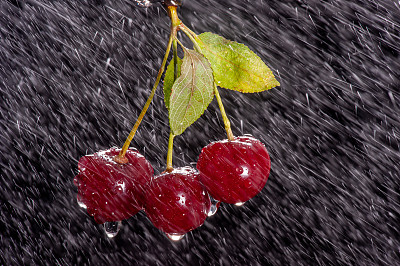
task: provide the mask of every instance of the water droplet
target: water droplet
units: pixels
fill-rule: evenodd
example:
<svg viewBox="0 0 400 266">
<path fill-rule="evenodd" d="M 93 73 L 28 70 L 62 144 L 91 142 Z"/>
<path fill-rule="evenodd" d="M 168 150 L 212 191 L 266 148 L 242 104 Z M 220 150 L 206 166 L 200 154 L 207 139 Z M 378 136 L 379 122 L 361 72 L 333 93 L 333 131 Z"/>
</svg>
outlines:
<svg viewBox="0 0 400 266">
<path fill-rule="evenodd" d="M 146 8 L 151 6 L 152 5 L 152 1 L 148 0 L 135 0 L 136 4 L 140 7 L 142 7 Z"/>
<path fill-rule="evenodd" d="M 244 178 L 247 178 L 249 175 L 249 170 L 246 166 L 242 166 L 240 175 Z"/>
<path fill-rule="evenodd" d="M 209 216 L 210 216 L 214 215 L 217 211 L 220 205 L 220 201 L 213 199 L 210 195 L 210 201 L 211 203 L 210 208 L 207 214 Z"/>
<path fill-rule="evenodd" d="M 109 238 L 111 238 L 115 237 L 118 233 L 120 229 L 122 224 L 121 221 L 117 221 L 115 222 L 105 222 L 103 226 L 104 226 L 104 230 L 106 234 Z"/>
<path fill-rule="evenodd" d="M 86 204 L 82 201 L 80 199 L 78 195 L 77 200 L 77 202 L 79 206 L 80 207 L 84 209 L 88 209 L 87 208 Z"/>
<path fill-rule="evenodd" d="M 166 235 L 170 240 L 174 241 L 178 241 L 182 239 L 185 235 L 186 234 L 166 234 Z"/>
<path fill-rule="evenodd" d="M 116 186 L 119 191 L 125 192 L 126 190 L 126 186 L 125 182 L 121 181 L 119 182 L 117 182 Z"/>
<path fill-rule="evenodd" d="M 236 205 L 234 206 L 240 206 L 244 205 L 245 202 L 239 202 L 234 204 Z"/>
</svg>

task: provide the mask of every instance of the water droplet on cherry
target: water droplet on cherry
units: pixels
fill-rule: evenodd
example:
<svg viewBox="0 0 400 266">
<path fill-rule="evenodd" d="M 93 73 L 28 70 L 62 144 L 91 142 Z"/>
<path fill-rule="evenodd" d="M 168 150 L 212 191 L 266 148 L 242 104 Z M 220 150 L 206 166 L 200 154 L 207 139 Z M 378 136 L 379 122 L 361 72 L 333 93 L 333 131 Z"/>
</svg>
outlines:
<svg viewBox="0 0 400 266">
<path fill-rule="evenodd" d="M 236 205 L 234 206 L 239 206 L 239 207 L 245 204 L 243 203 L 245 202 L 239 202 L 234 204 Z"/>
<path fill-rule="evenodd" d="M 114 238 L 118 233 L 120 229 L 122 224 L 121 221 L 116 221 L 114 222 L 105 222 L 103 226 L 104 228 L 105 234 L 106 232 L 107 237 L 112 238 Z"/>
<path fill-rule="evenodd" d="M 210 201 L 211 203 L 210 208 L 207 214 L 208 217 L 209 215 L 209 217 L 214 215 L 217 211 L 220 205 L 220 201 L 213 199 L 210 195 Z"/>
<path fill-rule="evenodd" d="M 166 235 L 170 240 L 174 241 L 178 241 L 182 239 L 185 235 L 186 234 L 166 234 Z"/>
</svg>

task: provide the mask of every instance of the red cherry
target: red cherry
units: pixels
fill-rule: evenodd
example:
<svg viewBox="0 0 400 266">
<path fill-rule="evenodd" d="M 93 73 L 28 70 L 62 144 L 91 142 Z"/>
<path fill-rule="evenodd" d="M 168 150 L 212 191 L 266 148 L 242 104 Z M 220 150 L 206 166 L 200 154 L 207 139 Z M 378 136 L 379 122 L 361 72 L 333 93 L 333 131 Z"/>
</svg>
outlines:
<svg viewBox="0 0 400 266">
<path fill-rule="evenodd" d="M 265 185 L 269 176 L 271 164 L 269 155 L 264 145 L 258 140 L 250 136 L 239 136 L 230 141 L 226 140 L 211 143 L 203 148 L 197 163 L 197 168 L 200 173 L 200 180 L 205 186 L 207 190 L 214 199 L 231 204 L 240 204 L 250 199 L 259 193 Z"/>
<path fill-rule="evenodd" d="M 202 225 L 206 218 L 210 208 L 211 203 L 207 193 L 202 185 L 199 181 L 199 174 L 195 169 L 188 167 L 174 169 L 171 173 L 164 173 L 154 178 L 146 192 L 146 198 L 145 211 L 148 217 L 155 227 L 168 234 L 178 236 L 186 233 Z"/>
<path fill-rule="evenodd" d="M 112 149 L 100 151 L 94 154 L 85 156 L 80 159 L 78 164 L 79 174 L 74 178 L 74 183 L 78 188 L 78 201 L 87 208 L 88 213 L 93 216 L 97 223 L 101 223 L 115 221 L 119 221 L 130 217 L 135 214 L 143 208 L 143 195 L 144 187 L 151 179 L 154 172 L 152 167 L 148 161 L 135 149 L 128 149 L 125 155 L 129 163 L 120 164 L 112 160 L 121 150 L 113 147 Z"/>
</svg>

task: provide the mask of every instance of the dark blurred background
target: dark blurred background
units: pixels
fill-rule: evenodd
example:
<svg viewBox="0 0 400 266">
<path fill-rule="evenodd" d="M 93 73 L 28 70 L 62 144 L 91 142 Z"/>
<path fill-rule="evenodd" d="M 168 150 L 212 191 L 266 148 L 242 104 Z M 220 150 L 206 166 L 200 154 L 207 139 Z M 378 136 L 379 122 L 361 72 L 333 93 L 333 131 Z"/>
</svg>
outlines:
<svg viewBox="0 0 400 266">
<path fill-rule="evenodd" d="M 210 31 L 247 45 L 271 67 L 282 86 L 256 95 L 220 90 L 235 135 L 251 134 L 265 143 L 272 159 L 272 171 L 266 186 L 261 193 L 241 207 L 223 204 L 217 214 L 209 218 L 202 227 L 188 234 L 179 242 L 172 242 L 153 226 L 143 212 L 125 221 L 120 232 L 114 239 L 108 239 L 101 228 L 76 202 L 76 189 L 71 181 L 77 173 L 77 161 L 81 156 L 114 146 L 121 146 L 134 123 L 153 85 L 165 48 L 169 31 L 169 20 L 160 3 L 146 9 L 138 7 L 135 1 L 123 0 L 18 1 L 2 0 L 0 4 L 0 175 L 0 262 L 5 265 L 320 265 L 400 265 L 400 144 L 400 46 L 400 3 L 393 1 L 298 0 L 278 1 L 254 0 L 185 1 L 179 11 L 182 21 L 198 33 Z M 164 170 L 169 130 L 162 90 L 160 87 L 133 144 L 151 162 L 157 174 Z M 211 141 L 223 139 L 225 135 L 217 104 L 214 100 L 203 116 L 181 136 L 176 138 L 174 165 L 194 165 L 202 148 Z"/>
</svg>

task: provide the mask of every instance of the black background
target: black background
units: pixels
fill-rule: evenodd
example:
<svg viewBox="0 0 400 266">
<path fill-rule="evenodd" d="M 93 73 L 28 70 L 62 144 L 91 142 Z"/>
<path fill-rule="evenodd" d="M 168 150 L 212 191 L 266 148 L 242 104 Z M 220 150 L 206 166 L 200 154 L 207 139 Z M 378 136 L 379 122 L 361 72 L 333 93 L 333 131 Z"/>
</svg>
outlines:
<svg viewBox="0 0 400 266">
<path fill-rule="evenodd" d="M 206 265 L 394 265 L 400 263 L 400 196 L 399 192 L 400 126 L 400 57 L 400 4 L 394 1 L 315 1 L 242 1 L 185 1 L 179 11 L 182 21 L 196 32 L 211 31 L 249 46 L 272 68 L 282 86 L 260 94 L 249 94 L 220 90 L 235 135 L 251 134 L 265 143 L 272 160 L 271 175 L 263 191 L 241 208 L 223 204 L 218 213 L 178 243 L 171 242 L 151 224 L 143 212 L 125 221 L 117 238 L 109 240 L 99 225 L 76 204 L 76 189 L 71 181 L 77 172 L 77 161 L 81 156 L 114 146 L 122 145 L 149 93 L 160 65 L 169 30 L 169 20 L 160 4 L 144 10 L 128 0 L 68 1 L 4 1 L 0 2 L 0 119 L 1 144 L 0 227 L 0 257 L 5 265 Z M 160 88 L 133 144 L 151 162 L 157 174 L 164 170 L 169 128 Z M 226 138 L 217 105 L 214 100 L 203 116 L 181 136 L 176 138 L 174 165 L 194 165 L 202 147 L 212 141 Z"/>
</svg>

